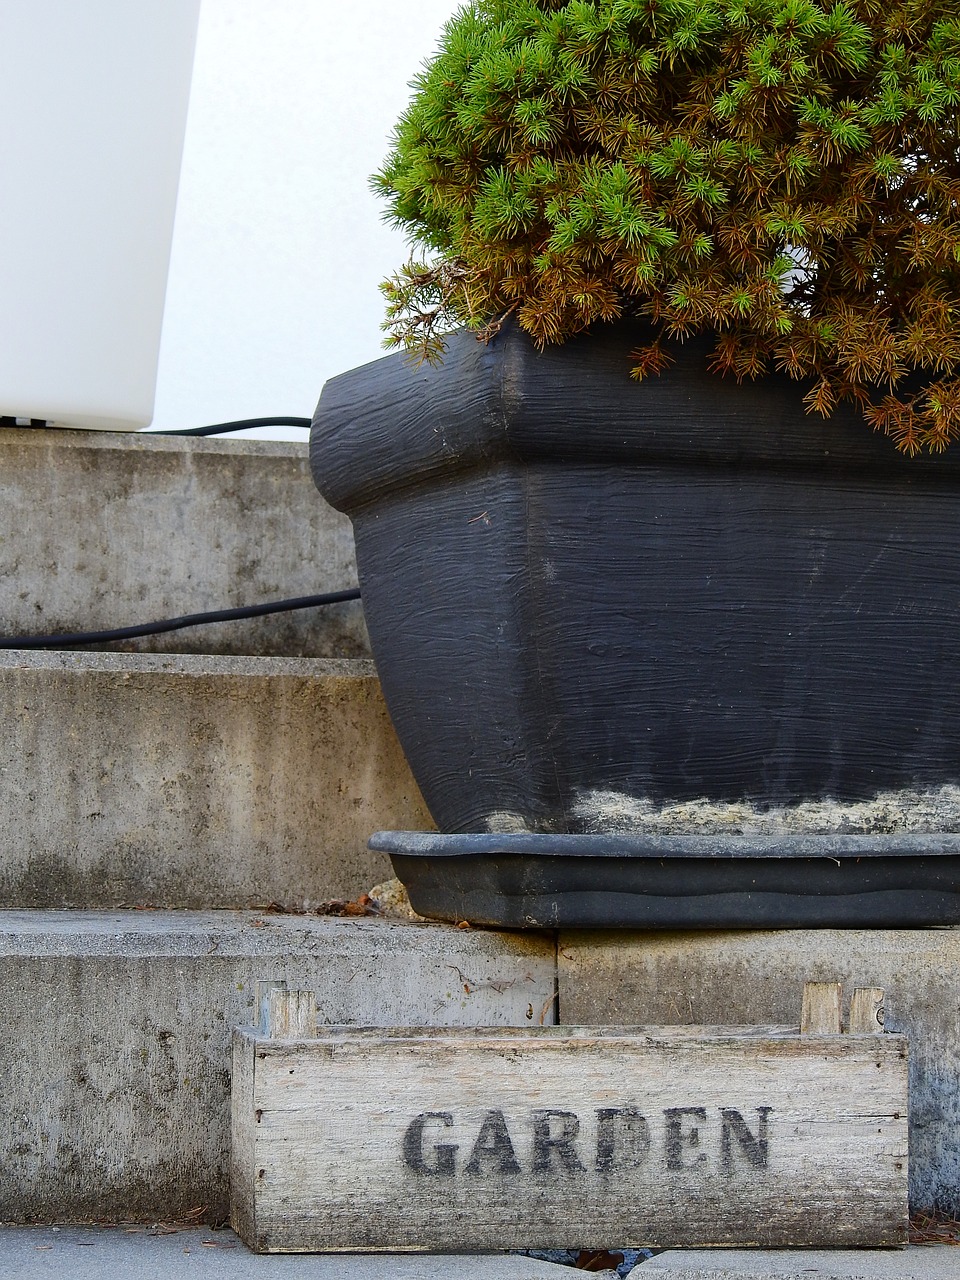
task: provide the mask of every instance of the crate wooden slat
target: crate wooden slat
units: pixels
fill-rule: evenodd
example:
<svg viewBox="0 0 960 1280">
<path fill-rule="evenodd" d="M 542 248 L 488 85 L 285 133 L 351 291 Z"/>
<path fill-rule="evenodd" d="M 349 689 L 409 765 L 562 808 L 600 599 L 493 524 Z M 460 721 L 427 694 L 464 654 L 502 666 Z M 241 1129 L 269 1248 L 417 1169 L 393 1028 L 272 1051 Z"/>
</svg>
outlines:
<svg viewBox="0 0 960 1280">
<path fill-rule="evenodd" d="M 233 1224 L 247 1244 L 260 1251 L 434 1250 L 477 1251 L 515 1248 L 715 1245 L 832 1247 L 904 1244 L 907 1219 L 907 1043 L 897 1035 L 800 1035 L 796 1028 L 547 1028 L 509 1030 L 327 1028 L 311 1039 L 272 1039 L 248 1028 L 234 1033 Z"/>
</svg>

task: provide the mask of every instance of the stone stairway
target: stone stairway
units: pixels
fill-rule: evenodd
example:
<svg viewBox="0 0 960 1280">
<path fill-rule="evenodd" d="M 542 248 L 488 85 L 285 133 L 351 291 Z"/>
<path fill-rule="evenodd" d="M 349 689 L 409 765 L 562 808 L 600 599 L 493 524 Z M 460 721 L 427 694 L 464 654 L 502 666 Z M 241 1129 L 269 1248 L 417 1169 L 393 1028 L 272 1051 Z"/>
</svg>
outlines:
<svg viewBox="0 0 960 1280">
<path fill-rule="evenodd" d="M 370 659 L 359 605 L 349 604 L 168 634 L 100 651 L 0 650 L 0 1050 L 5 1106 L 0 1117 L 0 1223 L 223 1221 L 227 1211 L 229 1028 L 254 1021 L 256 983 L 281 979 L 317 992 L 324 1022 L 526 1026 L 541 1019 L 588 1023 L 790 1022 L 804 979 L 887 986 L 891 1028 L 911 1034 L 913 1057 L 912 1138 L 914 1203 L 960 1213 L 960 931 L 952 929 L 670 935 L 514 934 L 381 919 L 338 919 L 315 914 L 323 900 L 354 898 L 391 874 L 388 863 L 364 847 L 374 828 L 427 828 L 430 819 L 396 742 Z M 101 628 L 355 585 L 350 526 L 316 495 L 301 444 L 5 429 L 0 434 L 0 618 L 4 635 Z"/>
<path fill-rule="evenodd" d="M 349 604 L 170 633 L 99 651 L 0 650 L 0 991 L 5 1103 L 0 1125 L 0 1222 L 175 1221 L 191 1214 L 216 1223 L 226 1216 L 230 1027 L 254 1021 L 256 982 L 284 979 L 317 992 L 325 1022 L 520 1024 L 554 1004 L 554 942 L 377 919 L 336 919 L 312 914 L 325 899 L 352 899 L 392 874 L 387 860 L 366 850 L 367 835 L 378 827 L 428 827 L 428 816 L 395 738 L 369 657 L 359 605 Z M 356 583 L 349 523 L 322 503 L 310 479 L 303 446 L 285 443 L 9 429 L 0 433 L 0 607 L 3 635 L 97 629 L 350 587 Z"/>
</svg>

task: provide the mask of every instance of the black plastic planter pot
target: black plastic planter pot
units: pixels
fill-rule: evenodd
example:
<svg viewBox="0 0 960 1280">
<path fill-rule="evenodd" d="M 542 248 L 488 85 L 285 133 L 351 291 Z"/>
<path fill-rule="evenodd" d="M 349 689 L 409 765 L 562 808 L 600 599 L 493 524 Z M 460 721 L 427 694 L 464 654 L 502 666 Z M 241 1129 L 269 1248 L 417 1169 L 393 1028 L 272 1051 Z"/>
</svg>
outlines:
<svg viewBox="0 0 960 1280">
<path fill-rule="evenodd" d="M 507 330 L 487 346 L 459 334 L 440 367 L 414 366 L 400 354 L 335 378 L 323 389 L 310 441 L 315 480 L 326 499 L 352 517 L 366 620 L 390 716 L 441 832 L 674 835 L 717 832 L 960 831 L 960 679 L 960 448 L 936 458 L 905 459 L 851 412 L 826 422 L 804 412 L 798 385 L 778 376 L 741 386 L 706 373 L 707 342 L 687 342 L 669 373 L 637 385 L 629 377 L 629 353 L 646 335 L 618 324 L 539 355 L 519 332 Z M 689 858 L 674 869 L 694 893 L 701 861 Z M 889 907 L 874 921 L 864 900 L 862 924 L 895 922 Z M 946 923 L 942 901 L 926 922 Z M 801 922 L 818 923 L 808 901 Z"/>
</svg>

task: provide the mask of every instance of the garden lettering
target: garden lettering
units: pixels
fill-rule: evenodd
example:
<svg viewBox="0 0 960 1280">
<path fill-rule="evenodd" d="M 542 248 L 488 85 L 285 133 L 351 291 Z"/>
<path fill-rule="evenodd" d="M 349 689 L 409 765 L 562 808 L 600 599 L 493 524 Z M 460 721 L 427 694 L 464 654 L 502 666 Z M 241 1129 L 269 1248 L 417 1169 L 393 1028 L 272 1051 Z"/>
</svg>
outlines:
<svg viewBox="0 0 960 1280">
<path fill-rule="evenodd" d="M 738 1109 L 720 1108 L 714 1116 L 703 1107 L 692 1106 L 663 1109 L 659 1143 L 654 1144 L 650 1122 L 636 1107 L 599 1108 L 595 1110 L 595 1139 L 588 1143 L 581 1133 L 581 1119 L 575 1112 L 556 1109 L 533 1109 L 522 1122 L 512 1121 L 513 1133 L 502 1110 L 492 1109 L 484 1113 L 469 1149 L 451 1141 L 448 1131 L 457 1127 L 453 1111 L 430 1111 L 419 1114 L 406 1128 L 402 1146 L 403 1164 L 420 1176 L 435 1177 L 504 1175 L 528 1172 L 536 1174 L 621 1173 L 655 1158 L 668 1171 L 681 1171 L 715 1159 L 723 1172 L 732 1173 L 737 1166 L 765 1170 L 768 1166 L 768 1106 L 757 1107 L 756 1125 L 752 1129 Z"/>
</svg>

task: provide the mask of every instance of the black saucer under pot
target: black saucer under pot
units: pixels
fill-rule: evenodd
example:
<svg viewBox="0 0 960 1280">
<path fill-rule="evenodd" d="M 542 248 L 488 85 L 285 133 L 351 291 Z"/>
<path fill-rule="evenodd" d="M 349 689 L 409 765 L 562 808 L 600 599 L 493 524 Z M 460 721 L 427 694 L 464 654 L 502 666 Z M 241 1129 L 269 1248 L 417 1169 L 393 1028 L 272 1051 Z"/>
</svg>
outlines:
<svg viewBox="0 0 960 1280">
<path fill-rule="evenodd" d="M 960 924 L 960 836 L 694 836 L 678 837 L 452 834 L 392 831 L 374 833 L 369 847 L 388 854 L 416 912 L 432 918 L 511 928 L 612 928 L 657 930 L 900 927 Z"/>
</svg>

